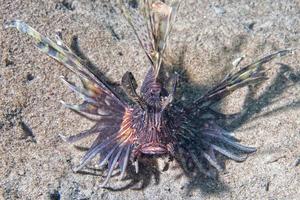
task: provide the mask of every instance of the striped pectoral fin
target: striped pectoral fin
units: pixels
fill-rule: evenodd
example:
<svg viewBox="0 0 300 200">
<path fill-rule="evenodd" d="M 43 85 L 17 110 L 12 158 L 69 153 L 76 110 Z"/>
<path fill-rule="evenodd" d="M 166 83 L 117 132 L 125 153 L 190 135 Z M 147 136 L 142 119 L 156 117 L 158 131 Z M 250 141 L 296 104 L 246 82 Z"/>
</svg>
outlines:
<svg viewBox="0 0 300 200">
<path fill-rule="evenodd" d="M 79 87 L 63 78 L 62 79 L 65 84 L 73 91 L 80 95 L 85 101 L 79 105 L 73 105 L 62 102 L 64 106 L 76 112 L 96 121 L 96 125 L 91 129 L 69 137 L 61 136 L 64 141 L 71 143 L 78 141 L 86 137 L 96 134 L 98 134 L 97 138 L 82 159 L 80 165 L 74 170 L 77 171 L 81 169 L 97 155 L 101 155 L 109 164 L 108 175 L 104 183 L 105 185 L 112 174 L 113 169 L 118 165 L 119 165 L 123 175 L 128 163 L 128 159 L 131 153 L 131 149 L 135 135 L 135 131 L 131 127 L 131 112 L 126 103 L 121 100 L 107 85 L 104 81 L 99 79 L 91 70 L 83 65 L 80 58 L 75 55 L 62 41 L 60 36 L 57 36 L 55 42 L 43 36 L 25 23 L 19 20 L 15 20 L 7 24 L 7 27 L 14 27 L 24 33 L 26 33 L 34 38 L 37 43 L 37 47 L 51 57 L 63 64 L 69 69 L 78 75 L 82 81 L 83 87 Z"/>
<path fill-rule="evenodd" d="M 31 27 L 24 22 L 20 20 L 13 20 L 9 22 L 4 25 L 5 28 L 16 28 L 21 32 L 25 33 L 33 37 L 37 42 L 41 42 L 43 38 L 42 38 L 41 34 Z"/>
<path fill-rule="evenodd" d="M 268 78 L 264 76 L 259 77 L 247 78 L 243 80 L 239 80 L 230 84 L 229 84 L 222 88 L 204 96 L 203 97 L 203 101 L 210 101 L 209 105 L 210 105 L 218 101 L 234 92 L 236 90 L 245 86 L 253 84 L 256 84 L 264 80 L 267 80 Z"/>
<path fill-rule="evenodd" d="M 75 135 L 69 136 L 69 137 L 62 134 L 60 134 L 60 136 L 62 139 L 64 141 L 71 144 L 83 139 L 92 135 L 99 134 L 99 129 L 96 124 L 95 126 L 90 129 L 83 131 Z"/>
<path fill-rule="evenodd" d="M 131 123 L 132 111 L 130 110 L 126 110 L 123 115 L 122 119 L 119 120 L 111 118 L 112 119 L 100 122 L 95 126 L 95 130 L 99 132 L 98 136 L 91 146 L 90 148 L 82 158 L 79 165 L 73 171 L 79 171 L 84 167 L 93 159 L 98 155 L 100 155 L 99 166 L 103 166 L 107 165 L 107 175 L 104 181 L 101 185 L 101 187 L 104 187 L 110 179 L 115 168 L 118 166 L 121 173 L 121 178 L 124 177 L 131 153 L 136 135 Z M 78 135 L 78 137 L 84 137 L 90 133 L 83 133 Z M 112 127 L 112 123 L 114 127 L 118 126 L 118 128 L 114 129 Z M 73 140 L 72 136 L 69 140 Z M 74 138 L 75 141 L 78 138 Z"/>
<path fill-rule="evenodd" d="M 246 156 L 242 157 L 224 148 L 220 147 L 216 145 L 212 145 L 213 150 L 214 150 L 224 155 L 229 158 L 238 162 L 242 162 L 245 161 L 247 157 Z"/>
<path fill-rule="evenodd" d="M 287 55 L 287 54 L 292 52 L 297 49 L 283 49 L 285 50 L 280 50 L 276 52 L 270 54 L 261 58 L 261 59 L 255 61 L 241 68 L 241 69 L 234 73 L 235 72 L 232 72 L 226 76 L 226 77 L 223 82 L 226 82 L 226 80 L 233 80 L 237 78 L 244 77 L 244 79 L 250 75 L 252 76 L 254 74 L 260 71 L 260 67 L 264 64 L 271 61 L 272 60 L 277 57 L 279 57 Z"/>
<path fill-rule="evenodd" d="M 94 98 L 98 95 L 94 91 L 85 89 L 86 88 L 79 87 L 67 80 L 65 77 L 61 76 L 61 79 L 65 85 L 67 85 L 69 89 L 77 94 L 84 100 L 91 103 L 96 103 L 96 99 Z"/>
<path fill-rule="evenodd" d="M 61 101 L 61 102 L 64 107 L 69 109 L 83 116 L 84 116 L 89 119 L 94 120 L 98 120 L 103 116 L 98 113 L 98 107 L 88 102 L 83 102 L 82 104 L 76 105 L 66 103 L 63 101 Z"/>
<path fill-rule="evenodd" d="M 225 79 L 219 84 L 199 98 L 195 100 L 192 106 L 202 106 L 200 105 L 208 106 L 216 102 L 230 94 L 234 91 L 240 88 L 251 84 L 255 84 L 267 79 L 265 75 L 265 71 L 260 67 L 264 64 L 270 61 L 278 56 L 283 56 L 293 51 L 293 49 L 289 49 L 287 50 L 283 50 L 273 53 L 262 58 L 242 68 L 236 72 L 231 74 L 227 75 Z"/>
<path fill-rule="evenodd" d="M 225 82 L 231 83 L 235 83 L 244 82 L 248 81 L 249 83 L 254 81 L 257 79 L 266 77 L 265 76 L 265 71 L 260 67 L 264 64 L 271 61 L 273 58 L 284 56 L 293 51 L 295 50 L 293 49 L 284 49 L 286 50 L 281 50 L 268 55 L 263 57 L 260 59 L 248 65 L 247 65 L 236 72 L 229 75 L 224 79 L 223 83 L 227 83 Z"/>
<path fill-rule="evenodd" d="M 263 70 L 258 70 L 258 68 L 250 68 L 249 71 L 246 71 L 238 75 L 232 76 L 234 77 L 229 77 L 220 84 L 211 90 L 209 91 L 199 99 L 197 100 L 198 102 L 205 101 L 210 101 L 210 105 L 211 104 L 227 96 L 236 90 L 250 84 L 256 84 L 262 81 L 267 79 Z"/>
<path fill-rule="evenodd" d="M 224 170 L 223 168 L 214 157 L 214 154 L 210 155 L 204 152 L 203 155 L 204 158 L 214 167 L 220 172 Z"/>
<path fill-rule="evenodd" d="M 61 63 L 80 77 L 82 80 L 86 89 L 91 92 L 98 96 L 105 93 L 106 95 L 111 97 L 120 106 L 126 107 L 124 106 L 128 105 L 113 92 L 105 82 L 97 77 L 91 69 L 87 67 L 82 64 L 82 60 L 69 48 L 62 41 L 61 36 L 56 36 L 56 43 L 48 38 L 41 35 L 41 34 L 21 20 L 15 20 L 6 24 L 6 27 L 13 27 L 18 29 L 18 30 L 31 36 L 36 40 L 37 46 L 40 50 L 59 62 Z"/>
<path fill-rule="evenodd" d="M 65 56 L 63 55 L 64 49 L 61 48 L 58 44 L 47 38 L 42 35 L 37 31 L 23 21 L 19 20 L 13 20 L 5 25 L 6 28 L 16 28 L 20 31 L 30 36 L 35 39 L 37 46 L 42 52 L 46 53 L 53 58 L 63 63 L 65 62 L 64 58 Z"/>
</svg>

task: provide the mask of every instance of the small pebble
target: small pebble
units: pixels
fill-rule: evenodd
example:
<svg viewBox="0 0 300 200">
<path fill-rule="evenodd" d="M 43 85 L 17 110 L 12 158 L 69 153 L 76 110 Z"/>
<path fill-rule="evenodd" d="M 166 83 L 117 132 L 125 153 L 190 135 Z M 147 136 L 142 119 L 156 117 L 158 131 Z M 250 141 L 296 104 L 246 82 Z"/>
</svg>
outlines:
<svg viewBox="0 0 300 200">
<path fill-rule="evenodd" d="M 244 28 L 245 28 L 247 32 L 249 32 L 253 31 L 253 30 L 255 23 L 256 22 L 252 22 L 244 24 Z"/>
<path fill-rule="evenodd" d="M 214 12 L 218 15 L 222 15 L 226 13 L 225 9 L 223 7 L 217 6 L 213 6 Z"/>
<path fill-rule="evenodd" d="M 60 195 L 59 191 L 55 190 L 50 192 L 49 191 L 49 196 L 50 200 L 60 200 L 61 199 L 61 195 Z"/>
<path fill-rule="evenodd" d="M 12 61 L 7 58 L 5 58 L 4 61 L 5 66 L 7 67 L 14 64 L 13 61 Z"/>
<path fill-rule="evenodd" d="M 32 74 L 28 73 L 26 77 L 27 81 L 31 81 L 35 78 L 34 77 Z"/>
<path fill-rule="evenodd" d="M 300 158 L 298 158 L 295 162 L 294 166 L 296 167 L 300 165 Z"/>
<path fill-rule="evenodd" d="M 269 191 L 270 185 L 270 181 L 268 181 L 265 186 L 265 190 L 268 191 Z"/>
</svg>

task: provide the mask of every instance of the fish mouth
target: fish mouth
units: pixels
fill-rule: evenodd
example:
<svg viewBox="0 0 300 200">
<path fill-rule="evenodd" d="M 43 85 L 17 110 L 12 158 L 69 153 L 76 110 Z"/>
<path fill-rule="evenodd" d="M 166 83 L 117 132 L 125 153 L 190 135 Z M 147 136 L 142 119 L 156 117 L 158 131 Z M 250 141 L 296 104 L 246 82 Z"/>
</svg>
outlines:
<svg viewBox="0 0 300 200">
<path fill-rule="evenodd" d="M 151 155 L 157 155 L 166 154 L 168 151 L 167 146 L 163 144 L 159 143 L 145 143 L 147 144 L 143 144 L 140 150 L 142 152 L 140 153 Z"/>
</svg>

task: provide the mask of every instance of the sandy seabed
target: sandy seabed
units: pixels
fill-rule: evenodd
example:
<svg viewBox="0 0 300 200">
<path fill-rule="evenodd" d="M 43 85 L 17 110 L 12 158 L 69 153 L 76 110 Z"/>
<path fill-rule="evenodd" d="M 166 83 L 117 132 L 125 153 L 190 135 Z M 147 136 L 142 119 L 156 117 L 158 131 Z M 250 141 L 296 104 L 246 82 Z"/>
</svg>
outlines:
<svg viewBox="0 0 300 200">
<path fill-rule="evenodd" d="M 244 115 L 233 125 L 229 127 L 244 144 L 256 147 L 259 150 L 242 163 L 226 160 L 226 173 L 220 174 L 218 180 L 186 177 L 175 162 L 171 162 L 165 171 L 165 161 L 149 161 L 140 174 L 119 182 L 117 177 L 112 178 L 109 185 L 112 189 L 102 189 L 98 187 L 102 180 L 101 171 L 89 169 L 84 173 L 75 173 L 71 170 L 78 162 L 91 141 L 87 140 L 79 143 L 77 147 L 64 143 L 59 137 L 60 133 L 71 135 L 90 127 L 92 123 L 63 108 L 59 101 L 73 102 L 80 101 L 59 80 L 60 75 L 68 76 L 72 80 L 77 80 L 74 75 L 54 61 L 42 54 L 35 48 L 31 39 L 14 30 L 5 30 L 1 26 L 0 34 L 0 199 L 161 199 L 298 199 L 300 195 L 300 82 L 299 51 L 277 59 L 267 64 L 269 80 L 251 89 L 247 88 L 236 91 L 216 107 L 227 114 L 243 110 Z M 298 0 L 266 0 L 262 1 L 240 0 L 235 1 L 229 0 L 188 0 L 183 2 L 170 39 L 170 45 L 168 51 L 170 59 L 186 72 L 187 78 L 181 86 L 186 92 L 186 99 L 198 96 L 222 79 L 232 67 L 232 63 L 237 57 L 245 56 L 244 65 L 262 56 L 281 49 L 300 46 L 300 5 Z M 120 13 L 114 1 L 64 0 L 51 0 L 47 1 L 33 0 L 0 0 L 0 24 L 13 19 L 22 19 L 42 33 L 53 38 L 56 30 L 61 30 L 65 41 L 70 44 L 76 37 L 81 51 L 105 76 L 117 83 L 126 71 L 131 71 L 140 84 L 147 69 L 148 62 L 133 33 Z"/>
</svg>

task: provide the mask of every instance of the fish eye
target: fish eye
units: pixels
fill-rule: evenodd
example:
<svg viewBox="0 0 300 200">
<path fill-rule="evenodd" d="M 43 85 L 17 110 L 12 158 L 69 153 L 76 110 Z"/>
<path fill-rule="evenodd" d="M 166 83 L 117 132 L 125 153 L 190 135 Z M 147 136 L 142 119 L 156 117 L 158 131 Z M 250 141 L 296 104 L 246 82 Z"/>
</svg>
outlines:
<svg viewBox="0 0 300 200">
<path fill-rule="evenodd" d="M 151 96 L 158 95 L 160 94 L 161 90 L 158 88 L 154 88 L 150 89 L 150 94 Z"/>
</svg>

